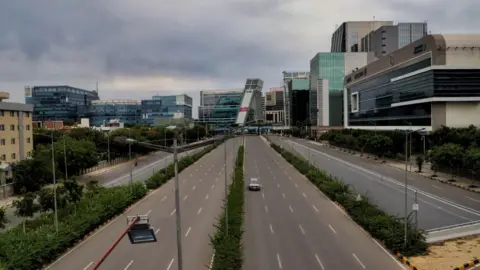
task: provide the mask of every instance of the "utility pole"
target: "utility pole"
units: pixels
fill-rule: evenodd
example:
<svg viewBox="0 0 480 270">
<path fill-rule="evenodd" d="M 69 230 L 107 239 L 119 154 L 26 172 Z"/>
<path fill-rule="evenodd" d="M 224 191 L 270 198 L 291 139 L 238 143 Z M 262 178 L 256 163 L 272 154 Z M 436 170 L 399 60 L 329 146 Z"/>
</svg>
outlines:
<svg viewBox="0 0 480 270">
<path fill-rule="evenodd" d="M 66 137 L 64 134 L 63 139 L 64 153 L 64 157 L 65 173 L 65 180 L 68 180 L 67 162 L 66 145 L 66 141 L 65 137 Z"/>
<path fill-rule="evenodd" d="M 56 183 L 55 164 L 54 143 L 53 135 L 53 131 L 52 130 L 51 137 L 51 142 L 52 162 L 52 170 L 53 182 L 54 188 L 53 186 L 54 200 L 54 223 L 57 234 L 58 234 L 58 213 L 57 204 L 56 187 Z"/>
<path fill-rule="evenodd" d="M 179 186 L 178 169 L 177 144 L 177 140 L 175 137 L 173 142 L 174 152 L 174 161 L 175 183 L 175 195 L 176 217 L 177 245 L 177 252 L 178 266 L 178 270 L 183 270 L 182 246 L 182 244 L 181 223 L 180 202 Z"/>
<path fill-rule="evenodd" d="M 408 196 L 408 177 L 407 173 L 408 167 L 408 130 L 406 130 L 405 133 L 405 166 L 404 185 L 404 189 L 405 187 L 404 194 L 405 198 L 404 199 L 404 248 L 407 248 L 407 243 L 408 223 L 408 200 L 407 202 Z"/>
<path fill-rule="evenodd" d="M 228 229 L 228 191 L 227 172 L 227 154 L 226 145 L 228 140 L 227 139 L 224 143 L 224 168 L 225 174 L 224 172 L 225 180 L 225 200 L 226 204 L 225 209 L 225 226 L 226 230 L 227 231 L 225 231 L 227 238 L 229 234 Z"/>
<path fill-rule="evenodd" d="M 133 166 L 131 162 L 132 160 L 131 146 L 132 142 L 131 135 L 131 131 L 129 129 L 129 152 L 130 168 L 130 177 L 129 181 L 130 187 L 132 190 L 133 176 Z"/>
<path fill-rule="evenodd" d="M 107 148 L 108 162 L 110 165 L 111 160 L 110 159 L 110 136 L 108 131 L 107 136 Z"/>
</svg>

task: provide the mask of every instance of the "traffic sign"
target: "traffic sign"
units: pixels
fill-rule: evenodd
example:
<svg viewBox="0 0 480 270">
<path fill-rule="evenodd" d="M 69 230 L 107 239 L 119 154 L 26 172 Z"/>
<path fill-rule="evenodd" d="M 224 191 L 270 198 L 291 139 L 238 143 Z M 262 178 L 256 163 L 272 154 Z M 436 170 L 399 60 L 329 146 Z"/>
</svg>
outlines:
<svg viewBox="0 0 480 270">
<path fill-rule="evenodd" d="M 419 204 L 413 204 L 412 207 L 413 211 L 418 211 L 419 209 Z"/>
</svg>

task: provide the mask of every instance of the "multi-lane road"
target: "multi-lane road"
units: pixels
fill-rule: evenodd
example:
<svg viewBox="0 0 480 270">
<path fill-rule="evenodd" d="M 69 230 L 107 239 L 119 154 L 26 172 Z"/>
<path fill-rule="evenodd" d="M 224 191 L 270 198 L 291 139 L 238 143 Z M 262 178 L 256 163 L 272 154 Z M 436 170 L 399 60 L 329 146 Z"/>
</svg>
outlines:
<svg viewBox="0 0 480 270">
<path fill-rule="evenodd" d="M 263 186 L 261 192 L 247 192 L 244 242 L 245 252 L 244 270 L 297 269 L 328 269 L 391 269 L 404 269 L 401 264 L 365 233 L 338 208 L 326 198 L 306 179 L 271 148 L 258 136 L 247 136 L 246 143 L 245 172 L 246 182 L 251 178 L 258 178 Z"/>
<path fill-rule="evenodd" d="M 92 269 L 93 265 L 109 247 L 126 227 L 126 216 L 143 215 L 148 215 L 157 235 L 157 243 L 133 245 L 125 237 L 119 244 L 101 266 L 100 269 L 139 269 L 143 270 L 154 269 L 161 269 L 174 270 L 178 268 L 176 253 L 176 233 L 174 189 L 174 180 L 169 182 L 149 195 L 130 209 L 82 243 L 67 253 L 46 269 L 76 269 L 83 270 Z M 213 254 L 209 244 L 209 235 L 214 232 L 214 224 L 220 212 L 224 196 L 225 162 L 223 145 L 214 150 L 179 174 L 181 214 L 181 230 L 183 246 L 183 262 L 184 269 L 204 269 Z M 228 140 L 227 147 L 227 173 L 229 182 L 237 149 L 241 142 L 241 138 Z"/>
<path fill-rule="evenodd" d="M 292 151 L 299 153 L 312 162 L 312 164 L 326 171 L 333 176 L 339 177 L 345 182 L 349 184 L 360 194 L 366 194 L 377 204 L 382 208 L 392 214 L 404 216 L 405 203 L 404 172 L 400 170 L 355 156 L 333 150 L 305 140 L 273 136 L 269 136 L 273 141 Z M 407 173 L 409 187 L 407 204 L 409 213 L 415 201 L 415 191 L 416 189 L 417 204 L 419 205 L 418 218 L 419 227 L 426 229 L 433 229 L 476 221 L 480 221 L 480 195 L 448 185 L 441 184 L 412 173 Z"/>
</svg>

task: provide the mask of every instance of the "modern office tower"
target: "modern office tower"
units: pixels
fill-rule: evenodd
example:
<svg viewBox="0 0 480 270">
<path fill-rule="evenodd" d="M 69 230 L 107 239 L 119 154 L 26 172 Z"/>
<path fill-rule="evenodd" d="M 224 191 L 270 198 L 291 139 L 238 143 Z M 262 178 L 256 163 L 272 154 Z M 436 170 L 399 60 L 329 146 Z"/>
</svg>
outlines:
<svg viewBox="0 0 480 270">
<path fill-rule="evenodd" d="M 265 121 L 265 114 L 266 110 L 265 112 L 266 95 L 262 94 L 261 103 L 262 117 L 262 121 Z"/>
<path fill-rule="evenodd" d="M 5 92 L 0 92 L 0 185 L 6 185 L 5 181 L 7 177 L 11 177 L 10 163 L 17 162 L 31 156 L 33 149 L 33 130 L 32 121 L 33 105 L 17 103 L 5 102 L 9 97 L 9 94 Z"/>
<path fill-rule="evenodd" d="M 285 116 L 284 103 L 285 105 L 284 96 L 284 91 L 283 87 L 279 87 L 275 88 L 269 88 L 269 92 L 265 93 L 264 101 L 265 107 L 265 122 L 277 125 L 280 124 L 284 125 Z"/>
<path fill-rule="evenodd" d="M 427 23 L 425 22 L 419 22 L 415 23 L 399 23 L 396 25 L 382 26 L 366 35 L 361 39 L 360 50 L 362 52 L 373 52 L 377 58 L 384 56 L 417 40 L 422 38 L 428 34 Z"/>
<path fill-rule="evenodd" d="M 69 121 L 73 122 L 78 120 L 86 111 L 91 102 L 99 99 L 98 93 L 95 91 L 86 90 L 65 85 L 58 86 L 38 86 L 28 87 L 25 89 L 26 99 L 26 103 L 34 105 L 33 121 L 41 121 L 54 120 Z"/>
<path fill-rule="evenodd" d="M 247 78 L 240 106 L 240 110 L 237 115 L 236 124 L 242 126 L 247 123 L 260 121 L 263 119 L 262 106 L 262 96 L 263 80 L 256 78 Z"/>
<path fill-rule="evenodd" d="M 200 105 L 198 108 L 198 113 L 199 123 L 209 125 L 209 127 L 222 129 L 235 123 L 239 109 L 244 90 L 241 87 L 236 89 L 205 90 L 200 91 Z"/>
<path fill-rule="evenodd" d="M 427 131 L 434 131 L 442 126 L 457 127 L 466 127 L 473 124 L 479 127 L 480 102 L 480 48 L 480 34 L 451 34 L 447 35 L 428 35 L 385 56 L 345 76 L 345 108 L 346 128 L 391 130 L 400 129 L 423 129 Z"/>
<path fill-rule="evenodd" d="M 309 78 L 295 78 L 291 79 L 287 82 L 288 94 L 289 92 L 291 97 L 290 104 L 290 113 L 289 111 L 291 117 L 290 122 L 290 127 L 294 126 L 299 127 L 305 126 L 308 121 L 309 117 Z"/>
<path fill-rule="evenodd" d="M 101 126 L 106 124 L 110 122 L 110 120 L 118 120 L 122 123 L 127 124 L 142 124 L 141 104 L 136 100 L 121 100 L 98 100 L 92 101 L 92 103 L 89 107 L 88 115 L 90 119 L 90 124 L 93 126 Z"/>
<path fill-rule="evenodd" d="M 393 21 L 350 21 L 348 22 L 343 22 L 336 30 L 333 34 L 331 40 L 331 52 L 359 52 L 361 40 L 364 36 L 372 31 L 376 30 L 380 27 L 386 25 L 393 25 Z"/>
<path fill-rule="evenodd" d="M 292 120 L 291 115 L 292 107 L 291 103 L 292 99 L 292 93 L 293 92 L 289 91 L 288 82 L 292 80 L 293 79 L 305 79 L 305 78 L 309 79 L 310 75 L 310 72 L 300 71 L 283 71 L 282 73 L 283 77 L 282 86 L 283 84 L 284 94 L 284 111 L 285 111 L 284 115 L 285 121 L 284 125 L 288 127 L 293 125 L 295 124 Z"/>
<path fill-rule="evenodd" d="M 179 115 L 185 118 L 192 118 L 192 98 L 184 93 L 180 95 L 154 96 L 149 100 L 141 100 L 141 109 L 142 119 L 145 124 L 154 124 L 156 118 L 172 118 L 176 115 Z"/>
<path fill-rule="evenodd" d="M 362 67 L 366 65 L 374 59 L 373 53 L 341 53 L 319 52 L 310 60 L 310 73 L 309 110 L 310 124 L 313 126 L 325 127 L 326 126 L 343 126 L 343 103 L 344 76 L 354 70 Z"/>
</svg>

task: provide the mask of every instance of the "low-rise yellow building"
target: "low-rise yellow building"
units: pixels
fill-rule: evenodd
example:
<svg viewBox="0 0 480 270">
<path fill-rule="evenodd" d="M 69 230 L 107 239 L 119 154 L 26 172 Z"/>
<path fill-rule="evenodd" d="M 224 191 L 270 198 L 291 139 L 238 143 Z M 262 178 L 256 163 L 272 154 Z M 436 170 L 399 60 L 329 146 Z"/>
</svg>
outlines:
<svg viewBox="0 0 480 270">
<path fill-rule="evenodd" d="M 11 176 L 9 164 L 20 161 L 32 155 L 33 148 L 33 130 L 32 121 L 33 105 L 8 102 L 4 102 L 9 98 L 9 94 L 5 92 L 0 92 L 0 185 L 5 185 L 6 178 Z M 2 193 L 1 188 L 0 193 Z"/>
</svg>

